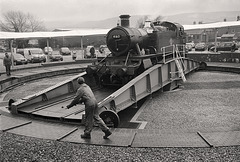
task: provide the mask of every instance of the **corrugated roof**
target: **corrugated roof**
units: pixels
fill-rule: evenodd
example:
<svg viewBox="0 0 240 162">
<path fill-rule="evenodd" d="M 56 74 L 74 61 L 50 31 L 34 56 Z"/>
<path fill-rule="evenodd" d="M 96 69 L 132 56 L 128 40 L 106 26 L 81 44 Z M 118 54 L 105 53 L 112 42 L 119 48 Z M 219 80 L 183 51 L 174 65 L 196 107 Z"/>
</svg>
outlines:
<svg viewBox="0 0 240 162">
<path fill-rule="evenodd" d="M 48 32 L 26 32 L 22 33 L 10 32 L 0 32 L 0 39 L 14 39 L 33 38 L 47 38 L 56 37 L 79 36 L 97 35 L 106 34 L 111 29 L 75 29 L 77 30 L 66 31 Z M 185 31 L 197 29 L 206 29 L 217 28 L 235 26 L 240 26 L 240 21 L 230 21 L 228 22 L 221 22 L 206 24 L 187 25 L 183 25 L 185 30 Z"/>
<path fill-rule="evenodd" d="M 196 35 L 196 34 L 200 35 L 205 31 L 203 30 L 185 30 L 185 32 L 189 35 L 193 34 Z"/>
<path fill-rule="evenodd" d="M 77 36 L 81 36 L 96 35 L 107 34 L 107 32 L 111 29 L 81 29 L 77 30 L 67 31 L 47 32 L 26 32 L 22 33 L 14 32 L 0 32 L 0 39 L 13 39 L 30 38 L 43 38 L 60 37 Z"/>
<path fill-rule="evenodd" d="M 220 22 L 205 24 L 188 25 L 183 25 L 185 30 L 201 29 L 205 29 L 216 28 L 226 27 L 235 26 L 240 26 L 240 21 L 228 21 L 226 22 Z"/>
</svg>

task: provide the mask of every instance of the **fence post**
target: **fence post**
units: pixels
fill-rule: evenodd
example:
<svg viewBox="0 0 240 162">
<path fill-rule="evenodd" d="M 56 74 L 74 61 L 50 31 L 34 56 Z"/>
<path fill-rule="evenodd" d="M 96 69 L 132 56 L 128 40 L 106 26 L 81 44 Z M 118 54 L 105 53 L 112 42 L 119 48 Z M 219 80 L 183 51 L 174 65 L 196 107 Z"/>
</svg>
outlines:
<svg viewBox="0 0 240 162">
<path fill-rule="evenodd" d="M 165 65 L 165 47 L 163 47 L 163 62 Z"/>
</svg>

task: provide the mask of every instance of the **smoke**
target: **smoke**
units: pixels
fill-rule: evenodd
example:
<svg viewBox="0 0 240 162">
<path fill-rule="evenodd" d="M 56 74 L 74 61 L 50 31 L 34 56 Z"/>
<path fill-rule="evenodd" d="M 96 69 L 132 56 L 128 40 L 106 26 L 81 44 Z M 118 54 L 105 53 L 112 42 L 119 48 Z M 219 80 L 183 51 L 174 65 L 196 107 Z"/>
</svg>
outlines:
<svg viewBox="0 0 240 162">
<path fill-rule="evenodd" d="M 146 20 L 148 20 L 148 17 L 150 16 L 145 16 L 141 17 L 141 18 L 137 20 L 136 27 L 139 28 L 143 28 Z"/>
<path fill-rule="evenodd" d="M 163 16 L 159 15 L 157 17 L 152 20 L 155 21 L 159 21 L 163 20 Z"/>
<path fill-rule="evenodd" d="M 159 15 L 155 16 L 144 16 L 137 20 L 136 27 L 139 28 L 143 28 L 146 20 L 150 20 L 151 22 L 162 21 L 163 20 L 163 16 Z"/>
</svg>

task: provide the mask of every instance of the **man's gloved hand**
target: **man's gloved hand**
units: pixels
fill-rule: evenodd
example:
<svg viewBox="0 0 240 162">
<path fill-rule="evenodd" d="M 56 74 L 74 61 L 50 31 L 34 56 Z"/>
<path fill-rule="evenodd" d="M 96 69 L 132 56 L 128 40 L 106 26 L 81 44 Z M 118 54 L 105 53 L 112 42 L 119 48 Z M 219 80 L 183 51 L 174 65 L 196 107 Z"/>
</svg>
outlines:
<svg viewBox="0 0 240 162">
<path fill-rule="evenodd" d="M 66 109 L 70 109 L 66 106 L 62 106 L 61 108 Z"/>
</svg>

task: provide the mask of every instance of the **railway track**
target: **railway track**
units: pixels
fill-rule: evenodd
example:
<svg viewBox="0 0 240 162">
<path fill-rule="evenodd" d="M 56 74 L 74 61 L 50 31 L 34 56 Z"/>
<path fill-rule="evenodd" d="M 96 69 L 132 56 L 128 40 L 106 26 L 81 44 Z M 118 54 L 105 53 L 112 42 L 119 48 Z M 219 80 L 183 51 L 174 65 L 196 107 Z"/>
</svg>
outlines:
<svg viewBox="0 0 240 162">
<path fill-rule="evenodd" d="M 176 88 L 181 80 L 181 79 L 177 72 L 180 67 L 176 65 L 176 60 L 171 60 L 164 64 L 158 64 L 148 69 L 138 76 L 123 86 L 118 89 L 112 89 L 110 92 L 102 89 L 100 91 L 96 90 L 94 93 L 98 101 L 98 104 L 100 108 L 100 115 L 105 121 L 105 119 L 109 121 L 114 124 L 114 127 L 117 127 L 120 123 L 118 113 L 133 105 L 137 105 L 139 101 L 150 95 L 155 92 L 161 90 L 170 90 Z M 86 72 L 81 72 L 83 73 L 78 74 L 52 86 L 36 93 L 17 100 L 10 104 L 9 109 L 13 114 L 23 113 L 27 113 L 36 116 L 42 116 L 48 118 L 56 118 L 62 120 L 77 120 L 82 119 L 83 113 L 76 113 L 78 108 L 74 108 L 66 110 L 64 110 L 61 108 L 63 104 L 67 105 L 68 100 L 59 103 L 58 99 L 62 100 L 69 96 L 74 94 L 78 88 L 77 79 L 80 76 L 85 77 L 86 83 L 92 87 L 97 87 L 97 84 L 91 76 L 86 74 Z M 198 63 L 188 59 L 184 59 L 183 63 L 186 68 L 184 73 L 187 74 L 195 70 L 199 67 Z"/>
<path fill-rule="evenodd" d="M 221 146 L 238 145 L 239 141 L 237 137 L 239 136 L 239 127 L 226 127 L 224 128 L 200 129 L 184 130 L 184 129 L 179 132 L 179 130 L 172 131 L 166 130 L 161 129 L 161 132 L 157 133 L 158 132 L 153 133 L 151 129 L 144 131 L 134 131 L 131 129 L 128 130 L 124 129 L 113 129 L 114 134 L 111 140 L 116 142 L 113 145 L 121 146 L 142 147 L 140 146 L 149 147 L 169 146 L 194 147 L 210 147 Z M 30 136 L 34 137 L 41 138 L 53 139 L 61 141 L 67 141 L 81 143 L 89 143 L 86 141 L 81 141 L 76 135 L 83 131 L 83 127 L 79 127 L 79 120 L 77 126 L 73 123 L 65 125 L 63 122 L 59 123 L 52 122 L 51 117 L 47 118 L 47 120 L 38 120 L 37 114 L 31 118 L 22 117 L 21 113 L 16 115 L 1 111 L 1 115 L 0 116 L 2 125 L 1 129 L 8 132 Z M 51 102 L 42 105 L 40 104 L 30 111 L 40 112 L 48 110 L 49 111 L 53 111 L 49 109 L 51 106 L 55 106 L 61 110 L 61 106 L 69 101 L 73 97 L 74 93 L 71 95 L 65 96 L 61 99 L 51 100 Z M 143 137 L 147 137 L 151 134 L 152 139 L 168 138 L 167 137 L 173 138 L 171 142 L 167 140 L 169 143 L 167 144 L 163 142 L 157 141 L 153 144 L 154 143 L 146 143 L 146 139 Z M 103 142 L 93 139 L 91 143 L 108 145 L 110 145 Z M 101 133 L 98 128 L 95 128 L 96 137 Z M 73 111 L 73 113 L 81 114 L 80 110 Z M 94 89 L 95 93 L 99 91 L 103 91 L 103 89 Z M 188 137 L 189 139 L 183 140 L 182 136 Z M 218 137 L 219 141 L 215 141 L 217 135 Z M 59 130 L 59 133 L 54 131 Z M 177 134 L 182 135 L 177 137 Z M 65 117 L 68 118 L 72 115 Z M 117 142 L 118 141 L 125 141 L 123 142 Z M 81 115 L 78 117 L 82 117 Z M 171 134 L 169 137 L 169 133 Z M 18 110 L 22 111 L 21 109 Z M 43 135 L 42 130 L 44 133 Z"/>
</svg>

